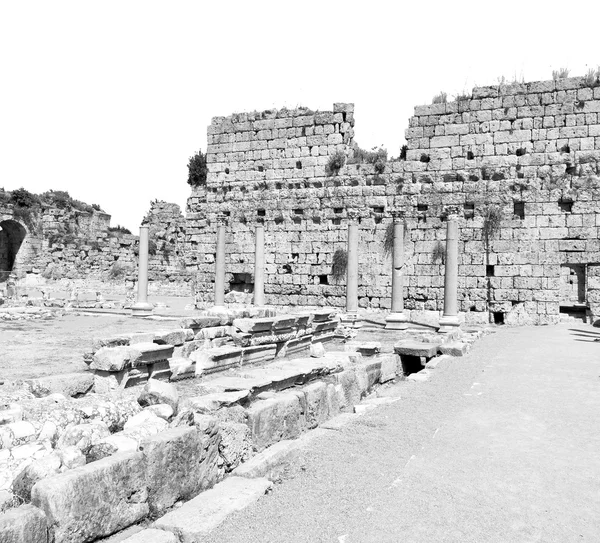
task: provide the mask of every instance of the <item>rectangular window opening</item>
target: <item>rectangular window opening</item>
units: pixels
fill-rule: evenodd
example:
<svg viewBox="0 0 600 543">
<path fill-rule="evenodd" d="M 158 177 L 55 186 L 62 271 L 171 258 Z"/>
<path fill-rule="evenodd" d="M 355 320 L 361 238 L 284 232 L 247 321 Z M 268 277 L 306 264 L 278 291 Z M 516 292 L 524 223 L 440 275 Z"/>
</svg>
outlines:
<svg viewBox="0 0 600 543">
<path fill-rule="evenodd" d="M 520 219 L 524 219 L 525 217 L 525 203 L 523 202 L 514 202 L 513 207 L 513 213 L 516 218 Z"/>
<path fill-rule="evenodd" d="M 493 265 L 486 265 L 486 277 L 494 277 L 495 275 L 495 266 Z"/>
<path fill-rule="evenodd" d="M 572 200 L 566 200 L 568 199 L 562 200 L 561 198 L 558 203 L 561 210 L 565 212 L 570 213 L 572 212 L 573 202 Z"/>
</svg>

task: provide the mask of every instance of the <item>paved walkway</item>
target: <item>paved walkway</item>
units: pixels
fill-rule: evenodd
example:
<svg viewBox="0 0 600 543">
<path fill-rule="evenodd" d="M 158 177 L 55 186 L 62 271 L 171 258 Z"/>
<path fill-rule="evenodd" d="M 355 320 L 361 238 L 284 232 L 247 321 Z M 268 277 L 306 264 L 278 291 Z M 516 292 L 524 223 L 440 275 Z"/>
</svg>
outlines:
<svg viewBox="0 0 600 543">
<path fill-rule="evenodd" d="M 600 538 L 600 347 L 600 330 L 580 323 L 550 327 L 504 328 L 478 342 L 469 356 L 439 365 L 427 383 L 401 382 L 387 389 L 388 395 L 399 395 L 401 400 L 366 414 L 353 423 L 316 440 L 270 495 L 230 518 L 205 541 L 214 543 L 241 542 L 408 542 L 412 543 L 481 542 L 599 542 Z"/>
</svg>

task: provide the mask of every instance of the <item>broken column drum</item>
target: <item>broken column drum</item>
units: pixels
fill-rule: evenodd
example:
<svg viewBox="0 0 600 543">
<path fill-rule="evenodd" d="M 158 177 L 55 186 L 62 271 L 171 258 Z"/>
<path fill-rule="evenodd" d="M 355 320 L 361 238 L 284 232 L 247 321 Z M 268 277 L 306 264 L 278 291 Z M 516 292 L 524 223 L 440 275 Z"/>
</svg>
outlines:
<svg viewBox="0 0 600 543">
<path fill-rule="evenodd" d="M 225 272 L 225 238 L 226 218 L 224 214 L 219 214 L 217 217 L 217 240 L 216 247 L 215 270 L 214 306 L 224 306 Z"/>
<path fill-rule="evenodd" d="M 138 288 L 137 301 L 132 307 L 132 316 L 143 316 L 152 313 L 153 305 L 147 301 L 148 285 L 148 265 L 149 243 L 149 229 L 147 225 L 140 226 L 139 249 L 138 282 Z"/>
<path fill-rule="evenodd" d="M 447 228 L 445 262 L 444 303 L 444 308 L 443 315 L 440 319 L 440 332 L 448 332 L 459 327 L 457 294 L 458 286 L 458 210 L 453 208 L 447 208 Z"/>
</svg>

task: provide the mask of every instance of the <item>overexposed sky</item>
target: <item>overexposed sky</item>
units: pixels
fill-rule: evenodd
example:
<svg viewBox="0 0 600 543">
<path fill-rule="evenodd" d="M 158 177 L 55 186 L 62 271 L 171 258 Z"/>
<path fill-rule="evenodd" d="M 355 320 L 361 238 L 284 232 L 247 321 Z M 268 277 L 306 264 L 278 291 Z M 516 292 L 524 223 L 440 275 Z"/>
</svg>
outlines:
<svg viewBox="0 0 600 543">
<path fill-rule="evenodd" d="M 499 76 L 530 81 L 551 79 L 552 70 L 567 66 L 575 76 L 600 65 L 600 47 L 594 29 L 600 14 L 600 2 L 586 1 L 573 4 L 531 0 L 410 2 L 305 0 L 301 2 L 238 1 L 64 0 L 0 0 L 0 187 L 10 190 L 23 186 L 32 192 L 67 190 L 74 198 L 99 205 L 112 216 L 112 225 L 121 224 L 135 232 L 154 198 L 174 202 L 186 210 L 188 158 L 200 148 L 206 150 L 206 129 L 212 117 L 236 112 L 303 105 L 313 109 L 330 110 L 334 102 L 356 103 L 355 140 L 364 148 L 382 144 L 397 157 L 414 105 L 426 104 L 443 89 L 451 97 L 479 85 L 497 84 Z"/>
</svg>

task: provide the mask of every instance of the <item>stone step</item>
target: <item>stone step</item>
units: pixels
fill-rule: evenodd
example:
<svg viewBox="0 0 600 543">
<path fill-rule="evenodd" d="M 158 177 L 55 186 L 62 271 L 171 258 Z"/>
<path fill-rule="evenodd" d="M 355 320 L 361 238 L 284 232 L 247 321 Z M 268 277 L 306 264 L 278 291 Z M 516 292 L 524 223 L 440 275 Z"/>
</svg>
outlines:
<svg viewBox="0 0 600 543">
<path fill-rule="evenodd" d="M 162 530 L 171 532 L 177 536 L 180 541 L 202 541 L 204 537 L 223 522 L 230 514 L 243 509 L 255 502 L 272 488 L 272 482 L 263 478 L 252 479 L 239 477 L 230 477 L 224 481 L 155 521 L 153 527 Z"/>
</svg>

